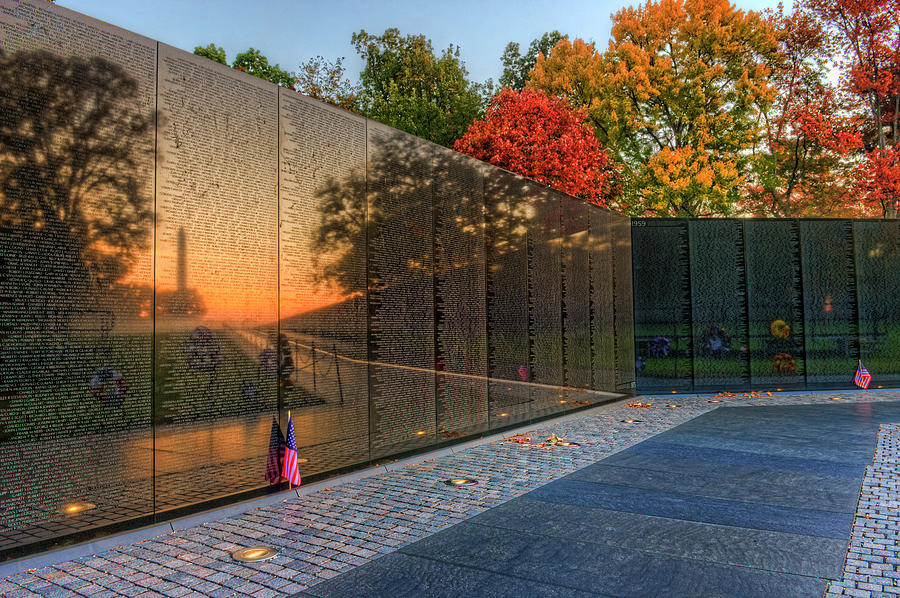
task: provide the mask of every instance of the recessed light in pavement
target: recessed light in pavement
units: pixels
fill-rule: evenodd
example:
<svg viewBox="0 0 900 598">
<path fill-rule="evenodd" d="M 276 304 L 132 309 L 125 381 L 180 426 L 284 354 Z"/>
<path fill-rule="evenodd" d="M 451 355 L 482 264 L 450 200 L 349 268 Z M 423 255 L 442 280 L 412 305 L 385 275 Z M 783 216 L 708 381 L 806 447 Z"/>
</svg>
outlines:
<svg viewBox="0 0 900 598">
<path fill-rule="evenodd" d="M 444 481 L 445 484 L 452 486 L 458 486 L 473 485 L 478 484 L 478 480 L 467 478 L 456 478 L 450 479 Z"/>
<path fill-rule="evenodd" d="M 234 560 L 242 562 L 255 562 L 269 559 L 278 555 L 278 551 L 273 548 L 264 546 L 258 546 L 254 547 L 244 548 L 233 552 L 231 555 Z"/>
<path fill-rule="evenodd" d="M 620 420 L 624 423 L 639 423 L 643 420 L 631 419 L 628 419 L 624 420 Z"/>
<path fill-rule="evenodd" d="M 722 401 L 720 400 L 710 400 L 707 402 L 712 403 L 722 403 Z"/>
<path fill-rule="evenodd" d="M 568 441 L 559 441 L 553 444 L 557 445 L 555 446 L 574 447 L 581 447 L 580 443 Z"/>
<path fill-rule="evenodd" d="M 671 408 L 675 408 L 680 407 L 682 406 L 679 404 L 668 404 L 667 407 Z"/>
</svg>

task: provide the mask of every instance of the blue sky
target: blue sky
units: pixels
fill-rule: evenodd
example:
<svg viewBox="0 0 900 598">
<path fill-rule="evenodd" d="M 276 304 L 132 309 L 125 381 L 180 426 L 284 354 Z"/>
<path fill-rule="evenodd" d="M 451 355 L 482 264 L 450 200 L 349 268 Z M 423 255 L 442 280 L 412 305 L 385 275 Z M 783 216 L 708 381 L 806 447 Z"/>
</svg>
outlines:
<svg viewBox="0 0 900 598">
<path fill-rule="evenodd" d="M 403 33 L 422 33 L 431 39 L 437 52 L 452 43 L 460 46 L 461 56 L 473 80 L 498 79 L 501 72 L 500 58 L 507 43 L 516 40 L 525 50 L 532 39 L 555 29 L 572 36 L 596 41 L 601 49 L 606 47 L 611 26 L 610 15 L 629 4 L 602 0 L 461 0 L 438 2 L 427 0 L 327 0 L 316 2 L 305 0 L 180 0 L 56 0 L 60 5 L 189 51 L 195 46 L 213 43 L 225 48 L 230 63 L 236 53 L 253 46 L 287 71 L 296 71 L 299 63 L 320 54 L 330 61 L 343 55 L 350 79 L 355 80 L 362 65 L 350 44 L 351 34 L 362 29 L 378 35 L 389 27 L 397 27 Z M 777 0 L 740 0 L 734 3 L 741 9 L 758 10 L 775 6 Z"/>
</svg>

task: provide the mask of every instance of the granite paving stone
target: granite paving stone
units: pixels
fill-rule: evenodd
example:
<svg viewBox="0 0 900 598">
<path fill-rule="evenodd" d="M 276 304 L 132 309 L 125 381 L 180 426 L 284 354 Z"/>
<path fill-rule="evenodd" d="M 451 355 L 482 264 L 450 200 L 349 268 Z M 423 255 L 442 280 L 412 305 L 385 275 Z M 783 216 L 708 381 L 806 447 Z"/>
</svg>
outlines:
<svg viewBox="0 0 900 598">
<path fill-rule="evenodd" d="M 854 510 L 847 500 L 846 487 L 859 488 L 865 469 L 859 437 L 824 435 L 814 427 L 799 427 L 796 434 L 821 437 L 826 459 L 819 459 L 806 441 L 803 450 L 791 452 L 765 446 L 767 417 L 746 416 L 750 410 L 728 409 L 743 420 L 745 435 L 693 448 L 678 427 L 628 449 L 630 453 L 658 455 L 660 447 L 678 447 L 667 458 L 715 464 L 726 480 L 740 479 L 750 469 L 757 469 L 756 483 L 765 487 L 770 471 L 775 489 L 752 493 L 747 485 L 742 494 L 722 500 L 697 477 L 680 486 L 675 481 L 678 471 L 666 479 L 669 485 L 662 492 L 651 483 L 667 470 L 657 467 L 644 474 L 643 483 L 631 483 L 623 467 L 609 467 L 604 460 L 539 488 L 448 530 L 401 548 L 399 552 L 466 569 L 464 575 L 484 570 L 532 582 L 624 596 L 822 596 L 830 577 L 844 584 L 841 570 Z M 874 409 L 845 406 L 824 408 L 833 424 L 872 431 Z M 891 568 L 883 559 L 869 556 L 856 571 L 871 576 L 851 589 L 851 593 L 876 588 L 874 573 Z M 335 597 L 355 595 L 343 585 L 342 576 L 310 588 L 310 594 Z M 844 495 L 843 508 L 833 511 L 808 508 L 823 486 L 832 496 Z M 356 584 L 385 575 L 385 561 L 375 561 L 351 572 Z M 417 584 L 414 574 L 395 580 L 390 590 L 398 593 Z M 531 520 L 508 528 L 522 504 L 533 509 Z M 587 511 L 612 515 L 587 530 L 583 520 Z M 798 485 L 797 492 L 785 492 L 792 476 L 803 477 L 808 470 L 815 476 Z M 786 411 L 781 417 L 800 417 L 817 409 Z M 879 410 L 878 419 L 897 416 L 896 408 Z M 719 410 L 705 424 L 714 427 L 726 410 Z M 723 543 L 738 548 L 731 553 L 721 550 Z M 783 504 L 770 504 L 780 491 Z M 556 512 L 567 509 L 571 517 L 558 517 Z M 705 419 L 701 416 L 691 422 L 694 429 Z M 867 451 L 870 456 L 876 441 L 871 437 Z M 690 534 L 689 527 L 709 529 Z M 700 430 L 694 438 L 711 437 Z M 776 438 L 772 444 L 785 444 L 784 438 Z M 711 469 L 709 483 L 717 483 Z M 729 475 L 732 466 L 740 473 Z"/>
<path fill-rule="evenodd" d="M 574 541 L 588 543 L 603 543 L 627 549 L 640 550 L 671 556 L 681 556 L 714 563 L 764 569 L 778 572 L 833 579 L 839 576 L 847 548 L 847 539 L 833 539 L 761 530 L 743 530 L 737 535 L 732 527 L 570 505 L 555 505 L 550 510 L 545 502 L 523 497 L 485 512 L 469 520 L 471 524 L 501 528 L 512 534 L 523 532 L 536 533 L 547 537 L 547 542 Z"/>
</svg>

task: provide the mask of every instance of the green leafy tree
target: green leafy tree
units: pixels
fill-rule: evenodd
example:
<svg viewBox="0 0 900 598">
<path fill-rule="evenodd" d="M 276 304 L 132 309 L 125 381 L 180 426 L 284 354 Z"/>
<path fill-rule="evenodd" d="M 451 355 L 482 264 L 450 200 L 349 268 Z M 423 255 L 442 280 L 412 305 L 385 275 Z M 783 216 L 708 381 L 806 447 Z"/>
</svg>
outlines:
<svg viewBox="0 0 900 598">
<path fill-rule="evenodd" d="M 204 57 L 219 63 L 227 65 L 226 57 L 226 53 L 224 49 L 219 47 L 212 43 L 211 43 L 204 47 L 198 46 L 195 47 L 193 53 L 196 55 Z"/>
<path fill-rule="evenodd" d="M 281 69 L 278 64 L 270 65 L 266 56 L 262 55 L 260 51 L 251 47 L 247 51 L 237 54 L 231 66 L 235 69 L 290 89 L 294 89 L 298 78 L 292 73 Z M 195 46 L 193 54 L 204 57 L 224 65 L 228 65 L 224 48 L 211 43 L 205 46 Z"/>
<path fill-rule="evenodd" d="M 378 37 L 363 30 L 352 35 L 352 43 L 365 64 L 360 80 L 359 107 L 361 113 L 377 121 L 448 147 L 463 135 L 469 125 L 484 112 L 492 86 L 470 82 L 464 64 L 460 59 L 459 48 L 451 45 L 439 56 L 435 55 L 430 40 L 422 35 L 401 35 L 398 29 L 390 28 Z"/>
<path fill-rule="evenodd" d="M 520 91 L 524 88 L 540 54 L 548 58 L 552 49 L 561 39 L 568 39 L 568 35 L 563 35 L 557 30 L 543 34 L 541 38 L 534 39 L 523 56 L 520 51 L 520 45 L 516 42 L 511 42 L 507 45 L 501 60 L 503 67 L 503 72 L 500 78 L 501 87 L 510 87 L 516 90 Z"/>
<path fill-rule="evenodd" d="M 278 64 L 270 65 L 267 58 L 254 48 L 251 48 L 244 52 L 237 54 L 232 64 L 232 67 L 257 77 L 271 82 L 286 88 L 293 89 L 296 82 L 296 78 L 293 73 L 281 69 Z"/>
</svg>

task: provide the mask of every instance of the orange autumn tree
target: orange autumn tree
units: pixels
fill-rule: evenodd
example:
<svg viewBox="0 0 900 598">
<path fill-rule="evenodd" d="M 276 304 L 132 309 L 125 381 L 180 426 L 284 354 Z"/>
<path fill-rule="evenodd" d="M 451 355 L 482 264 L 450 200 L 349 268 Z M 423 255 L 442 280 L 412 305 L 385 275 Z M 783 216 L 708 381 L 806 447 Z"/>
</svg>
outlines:
<svg viewBox="0 0 900 598">
<path fill-rule="evenodd" d="M 570 107 L 565 101 L 549 97 L 541 91 L 526 89 L 520 92 L 507 87 L 494 97 L 483 118 L 472 123 L 462 138 L 455 142 L 453 149 L 601 206 L 609 206 L 617 193 L 617 172 L 610 164 L 606 153 L 588 125 L 584 125 L 584 113 Z"/>
<path fill-rule="evenodd" d="M 539 89 L 552 96 L 564 98 L 572 105 L 584 110 L 588 120 L 596 130 L 601 141 L 608 141 L 609 136 L 600 107 L 603 73 L 601 56 L 597 51 L 594 43 L 586 43 L 582 38 L 571 41 L 566 38 L 559 41 L 552 49 L 552 55 L 539 54 L 526 86 L 531 89 Z"/>
<path fill-rule="evenodd" d="M 731 213 L 739 200 L 749 166 L 749 151 L 759 137 L 758 113 L 772 102 L 774 92 L 768 83 L 768 63 L 778 47 L 773 29 L 758 13 L 739 11 L 726 0 L 651 0 L 642 6 L 625 8 L 613 15 L 612 40 L 605 54 L 592 53 L 591 45 L 572 43 L 568 52 L 556 46 L 548 60 L 539 56 L 530 85 L 567 98 L 587 110 L 601 142 L 625 168 L 624 201 L 632 215 L 701 216 Z M 573 65 L 560 64 L 568 59 Z"/>
<path fill-rule="evenodd" d="M 761 113 L 763 138 L 754 152 L 753 168 L 741 205 L 742 210 L 755 216 L 774 217 L 830 216 L 861 216 L 866 214 L 859 203 L 850 200 L 854 166 L 853 153 L 862 146 L 862 141 L 836 89 L 826 80 L 833 49 L 819 20 L 806 11 L 798 9 L 787 15 L 780 6 L 768 15 L 779 41 L 779 51 L 771 65 L 771 82 L 777 93 L 773 104 Z"/>
<path fill-rule="evenodd" d="M 843 52 L 842 79 L 846 89 L 862 103 L 863 109 L 859 112 L 865 120 L 861 130 L 864 142 L 864 158 L 857 171 L 857 198 L 864 208 L 868 205 L 885 217 L 897 217 L 900 210 L 900 0 L 805 0 L 804 5 L 827 25 L 835 43 Z"/>
</svg>

